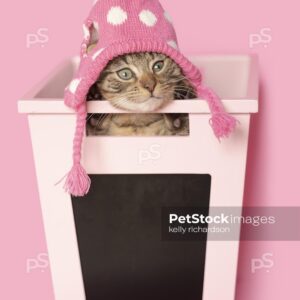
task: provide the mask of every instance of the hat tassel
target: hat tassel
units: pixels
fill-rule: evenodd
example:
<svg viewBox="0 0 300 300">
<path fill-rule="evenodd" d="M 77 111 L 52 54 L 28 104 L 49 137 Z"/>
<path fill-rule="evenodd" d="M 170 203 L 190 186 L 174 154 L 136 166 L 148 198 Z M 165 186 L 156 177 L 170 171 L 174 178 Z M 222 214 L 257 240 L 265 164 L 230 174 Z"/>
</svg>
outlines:
<svg viewBox="0 0 300 300">
<path fill-rule="evenodd" d="M 73 143 L 73 166 L 69 173 L 68 173 L 64 187 L 65 191 L 74 196 L 79 197 L 85 196 L 88 192 L 90 188 L 91 181 L 85 170 L 82 166 L 80 160 L 81 162 L 81 147 L 83 139 L 86 120 L 87 112 L 85 103 L 78 107 L 77 111 L 76 128 L 75 136 Z"/>
<path fill-rule="evenodd" d="M 206 99 L 211 110 L 212 116 L 210 120 L 210 124 L 214 132 L 215 136 L 219 139 L 227 137 L 232 133 L 235 128 L 237 124 L 237 120 L 232 116 L 225 111 L 220 99 L 213 91 L 206 87 L 200 86 L 198 89 L 198 94 Z"/>
</svg>

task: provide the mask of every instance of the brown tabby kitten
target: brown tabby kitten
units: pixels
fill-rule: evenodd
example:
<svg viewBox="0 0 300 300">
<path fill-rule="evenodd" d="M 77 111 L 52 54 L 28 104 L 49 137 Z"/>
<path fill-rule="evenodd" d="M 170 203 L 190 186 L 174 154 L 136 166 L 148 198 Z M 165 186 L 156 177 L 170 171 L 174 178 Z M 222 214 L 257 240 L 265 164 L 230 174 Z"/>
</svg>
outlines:
<svg viewBox="0 0 300 300">
<path fill-rule="evenodd" d="M 183 75 L 179 66 L 171 59 L 165 55 L 156 53 L 138 53 L 121 56 L 116 58 L 110 62 L 100 76 L 98 80 L 91 88 L 86 100 L 107 100 L 114 106 L 120 109 L 135 112 L 127 114 L 116 114 L 104 115 L 97 114 L 89 115 L 87 121 L 87 135 L 117 135 L 121 136 L 138 135 L 150 136 L 159 135 L 188 135 L 189 129 L 188 114 L 158 114 L 150 113 L 164 106 L 171 101 L 178 99 L 188 99 L 195 98 L 195 93 L 192 87 Z"/>
</svg>

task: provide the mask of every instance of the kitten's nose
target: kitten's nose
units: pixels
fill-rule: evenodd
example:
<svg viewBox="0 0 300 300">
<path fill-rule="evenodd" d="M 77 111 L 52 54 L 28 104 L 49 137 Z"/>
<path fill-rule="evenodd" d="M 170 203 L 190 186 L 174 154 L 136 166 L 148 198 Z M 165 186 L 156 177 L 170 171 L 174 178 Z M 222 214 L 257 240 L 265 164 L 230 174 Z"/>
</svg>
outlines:
<svg viewBox="0 0 300 300">
<path fill-rule="evenodd" d="M 156 86 L 156 84 L 155 80 L 150 79 L 146 79 L 148 80 L 141 81 L 142 86 L 150 92 L 152 93 L 154 90 Z"/>
</svg>

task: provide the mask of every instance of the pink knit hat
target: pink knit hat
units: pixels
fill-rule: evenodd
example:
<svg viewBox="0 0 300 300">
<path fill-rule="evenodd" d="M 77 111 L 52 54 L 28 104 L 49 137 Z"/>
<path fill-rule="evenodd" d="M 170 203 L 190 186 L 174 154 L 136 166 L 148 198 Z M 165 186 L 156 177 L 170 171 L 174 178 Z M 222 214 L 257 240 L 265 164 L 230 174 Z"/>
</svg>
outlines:
<svg viewBox="0 0 300 300">
<path fill-rule="evenodd" d="M 212 114 L 210 123 L 217 138 L 227 137 L 235 127 L 237 121 L 225 112 L 220 99 L 209 89 L 203 86 L 200 70 L 179 52 L 176 35 L 170 16 L 164 10 L 158 0 L 97 0 L 84 24 L 84 39 L 81 49 L 81 62 L 75 77 L 65 91 L 65 104 L 77 111 L 77 122 L 73 148 L 73 166 L 67 177 L 65 185 L 66 191 L 75 196 L 84 196 L 89 190 L 91 184 L 90 179 L 81 165 L 81 144 L 83 139 L 87 114 L 86 103 L 86 97 L 90 88 L 97 80 L 101 72 L 112 59 L 120 55 L 138 52 L 156 52 L 164 54 L 173 59 L 182 69 L 184 74 L 190 81 L 197 92 L 198 96 L 206 99 Z M 96 32 L 98 41 L 94 49 L 88 53 L 87 49 L 94 41 Z"/>
</svg>

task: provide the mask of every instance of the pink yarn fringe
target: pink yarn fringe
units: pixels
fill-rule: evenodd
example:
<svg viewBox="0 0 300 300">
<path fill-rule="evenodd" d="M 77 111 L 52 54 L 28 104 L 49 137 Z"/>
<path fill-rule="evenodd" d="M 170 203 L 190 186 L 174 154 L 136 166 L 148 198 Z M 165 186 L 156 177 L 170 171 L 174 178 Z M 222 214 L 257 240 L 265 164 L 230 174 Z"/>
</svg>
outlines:
<svg viewBox="0 0 300 300">
<path fill-rule="evenodd" d="M 212 114 L 212 116 L 210 120 L 210 124 L 213 130 L 216 137 L 220 140 L 221 138 L 228 137 L 232 133 L 235 128 L 237 124 L 237 120 L 226 112 L 219 97 L 210 89 L 199 84 L 197 91 L 199 95 L 204 97 L 208 103 Z"/>
<path fill-rule="evenodd" d="M 91 182 L 90 178 L 89 177 L 84 169 L 81 165 L 82 164 L 77 164 L 73 166 L 71 170 L 67 176 L 66 181 L 64 187 L 65 191 L 74 196 L 79 197 L 85 196 L 88 192 L 90 188 Z"/>
<path fill-rule="evenodd" d="M 213 114 L 210 120 L 210 124 L 214 132 L 215 136 L 219 139 L 226 137 L 227 137 L 232 133 L 236 126 L 237 122 L 235 118 L 230 115 L 226 113 L 216 113 L 214 114 Z"/>
</svg>

